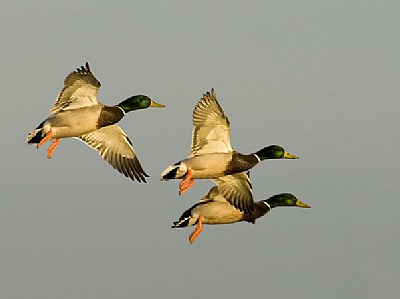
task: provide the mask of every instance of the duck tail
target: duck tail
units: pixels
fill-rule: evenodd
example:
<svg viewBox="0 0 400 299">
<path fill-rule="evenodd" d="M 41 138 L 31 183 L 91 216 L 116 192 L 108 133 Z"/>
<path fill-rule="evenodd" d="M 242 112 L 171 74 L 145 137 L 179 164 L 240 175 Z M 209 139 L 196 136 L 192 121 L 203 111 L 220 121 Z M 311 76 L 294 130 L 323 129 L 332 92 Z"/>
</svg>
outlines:
<svg viewBox="0 0 400 299">
<path fill-rule="evenodd" d="M 197 203 L 187 210 L 183 212 L 178 221 L 173 222 L 173 226 L 170 227 L 175 228 L 179 228 L 196 225 L 198 221 L 198 216 L 193 216 L 192 213 L 193 209 L 194 209 L 200 205 L 204 204 L 204 202 L 199 202 Z"/>
<path fill-rule="evenodd" d="M 190 216 L 188 217 L 179 219 L 178 221 L 173 222 L 172 228 L 179 228 L 186 227 L 190 225 L 189 222 L 191 218 Z"/>
<path fill-rule="evenodd" d="M 29 134 L 27 138 L 27 143 L 29 144 L 33 144 L 38 143 L 42 140 L 44 136 L 43 135 L 43 126 L 45 121 L 42 122 L 42 123 L 38 125 L 38 127 Z"/>
<path fill-rule="evenodd" d="M 172 166 L 170 166 L 161 173 L 161 180 L 165 180 L 178 179 L 183 178 L 187 173 L 188 169 L 186 165 L 181 163 L 182 162 L 179 162 Z"/>
</svg>

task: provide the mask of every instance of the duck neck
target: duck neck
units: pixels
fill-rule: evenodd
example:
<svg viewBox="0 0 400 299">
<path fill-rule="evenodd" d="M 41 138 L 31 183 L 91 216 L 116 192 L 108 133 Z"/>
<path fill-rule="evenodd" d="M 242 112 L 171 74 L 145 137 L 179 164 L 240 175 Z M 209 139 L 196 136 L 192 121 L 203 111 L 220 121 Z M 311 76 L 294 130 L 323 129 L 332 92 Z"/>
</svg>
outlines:
<svg viewBox="0 0 400 299">
<path fill-rule="evenodd" d="M 257 219 L 263 216 L 271 210 L 271 209 L 270 205 L 266 202 L 265 201 L 261 201 L 259 202 L 255 202 L 254 207 L 255 208 L 253 212 L 250 214 L 244 214 L 244 220 L 248 222 L 255 223 L 256 219 Z"/>
<path fill-rule="evenodd" d="M 246 171 L 250 169 L 259 163 L 258 159 L 254 154 L 246 155 L 234 151 L 232 155 L 231 161 L 227 164 L 227 167 L 224 173 L 226 175 L 228 175 L 240 172 Z"/>
<path fill-rule="evenodd" d="M 101 111 L 98 121 L 97 127 L 99 128 L 107 126 L 114 124 L 118 122 L 124 117 L 125 113 L 121 108 L 117 106 L 113 106 L 111 107 L 105 106 Z"/>
<path fill-rule="evenodd" d="M 269 209 L 271 209 L 275 208 L 279 206 L 282 206 L 282 203 L 275 200 L 275 197 L 271 197 L 271 198 L 266 199 L 262 201 L 263 203 L 269 207 Z"/>
</svg>

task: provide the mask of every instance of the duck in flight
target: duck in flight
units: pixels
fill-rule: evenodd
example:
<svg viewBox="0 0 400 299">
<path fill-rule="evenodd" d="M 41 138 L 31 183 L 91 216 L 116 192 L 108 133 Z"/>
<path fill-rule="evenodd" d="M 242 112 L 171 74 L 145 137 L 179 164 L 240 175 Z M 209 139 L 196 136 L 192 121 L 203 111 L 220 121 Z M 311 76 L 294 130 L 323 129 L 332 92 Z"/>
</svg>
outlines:
<svg viewBox="0 0 400 299">
<path fill-rule="evenodd" d="M 64 85 L 56 101 L 50 110 L 51 115 L 46 119 L 34 130 L 27 137 L 27 144 L 36 144 L 39 149 L 46 141 L 53 140 L 47 152 L 47 157 L 51 158 L 61 139 L 72 137 L 77 138 L 98 151 L 101 157 L 122 174 L 131 179 L 140 182 L 145 182 L 148 176 L 141 166 L 130 140 L 123 130 L 117 124 L 128 112 L 151 107 L 161 108 L 165 106 L 156 102 L 144 95 L 136 95 L 128 98 L 115 106 L 107 106 L 98 102 L 97 97 L 98 91 L 101 85 L 91 71 L 88 63 L 69 74 L 64 81 Z"/>
<path fill-rule="evenodd" d="M 269 212 L 276 207 L 291 206 L 306 208 L 312 208 L 309 205 L 302 202 L 292 194 L 288 193 L 277 194 L 269 198 L 254 203 L 254 211 L 250 213 L 243 212 L 237 209 L 228 202 L 226 200 L 220 193 L 217 186 L 214 186 L 200 201 L 191 207 L 182 214 L 178 221 L 175 221 L 172 227 L 177 228 L 192 226 L 197 224 L 196 229 L 189 235 L 189 241 L 192 245 L 201 232 L 204 224 L 208 224 L 212 225 L 217 224 L 229 224 L 244 221 L 249 222 L 254 224 L 256 220 Z"/>
</svg>

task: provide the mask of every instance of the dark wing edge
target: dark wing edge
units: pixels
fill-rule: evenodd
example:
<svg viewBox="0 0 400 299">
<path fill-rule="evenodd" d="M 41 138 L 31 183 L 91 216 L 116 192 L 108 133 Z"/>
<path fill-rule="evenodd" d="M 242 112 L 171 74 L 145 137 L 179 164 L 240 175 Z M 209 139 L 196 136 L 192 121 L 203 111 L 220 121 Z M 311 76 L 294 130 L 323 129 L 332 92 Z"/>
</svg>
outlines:
<svg viewBox="0 0 400 299">
<path fill-rule="evenodd" d="M 218 190 L 223 197 L 236 208 L 245 213 L 251 214 L 254 210 L 254 203 L 252 189 L 252 185 L 248 175 L 249 172 L 244 172 L 236 174 L 229 175 L 219 178 L 212 180 L 217 184 Z"/>
<path fill-rule="evenodd" d="M 146 182 L 146 177 L 150 176 L 145 172 L 138 159 L 132 147 L 132 143 L 126 135 L 122 136 L 132 149 L 132 156 L 128 157 L 121 154 L 109 148 L 105 143 L 103 139 L 107 139 L 107 136 L 100 135 L 101 138 L 99 138 L 98 130 L 93 132 L 83 135 L 78 138 L 89 146 L 98 151 L 100 156 L 110 165 L 119 172 L 128 178 L 132 179 L 133 181 L 137 180 L 139 182 Z"/>
</svg>

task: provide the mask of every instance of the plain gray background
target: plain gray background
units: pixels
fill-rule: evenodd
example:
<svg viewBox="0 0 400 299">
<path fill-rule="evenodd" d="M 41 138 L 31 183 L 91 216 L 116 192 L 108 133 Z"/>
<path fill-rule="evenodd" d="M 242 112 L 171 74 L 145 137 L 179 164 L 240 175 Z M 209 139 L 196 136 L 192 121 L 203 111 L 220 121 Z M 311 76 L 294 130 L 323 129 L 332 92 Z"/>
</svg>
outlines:
<svg viewBox="0 0 400 299">
<path fill-rule="evenodd" d="M 396 1 L 117 1 L 4 1 L 0 3 L 1 65 L 1 116 L 0 298 L 335 298 L 396 298 L 399 293 L 400 258 L 399 211 L 399 68 L 400 4 Z M 213 185 L 211 181 L 196 181 L 195 186 L 183 196 L 177 196 L 178 181 L 160 182 L 159 175 L 168 165 L 186 157 L 189 151 L 192 126 L 191 115 L 198 98 L 213 87 L 231 123 L 233 148 L 245 153 L 251 153 L 266 145 L 279 144 L 301 159 L 263 162 L 252 171 L 255 199 L 262 199 L 281 192 L 293 192 L 313 209 L 279 208 L 253 225 L 245 223 L 222 226 L 206 226 L 194 246 L 186 240 L 192 229 L 173 229 L 169 226 Z M 167 109 L 151 109 L 130 113 L 120 124 L 132 140 L 142 165 L 151 176 L 146 184 L 131 182 L 101 160 L 96 152 L 74 139 L 62 141 L 52 160 L 46 158 L 47 145 L 39 150 L 25 144 L 27 134 L 46 117 L 60 90 L 65 76 L 87 61 L 102 84 L 98 100 L 111 106 L 132 95 L 143 93 L 166 105 Z"/>
</svg>

